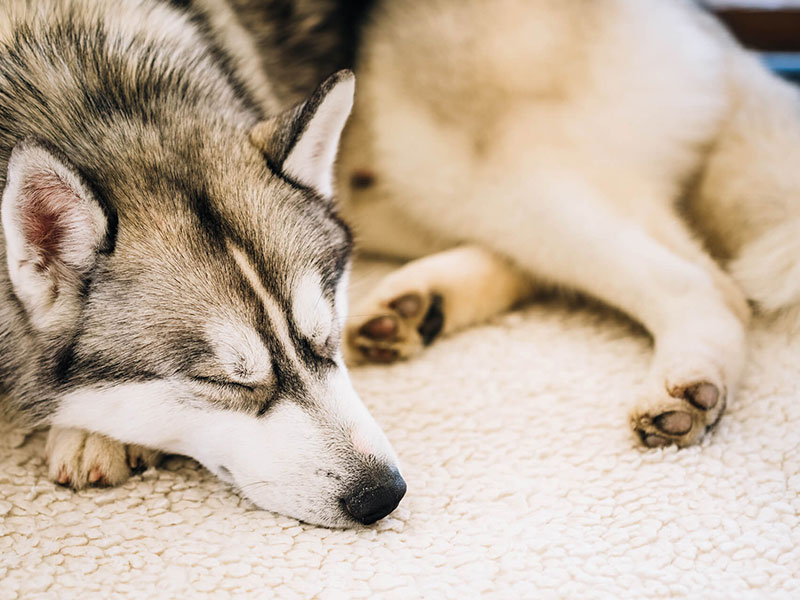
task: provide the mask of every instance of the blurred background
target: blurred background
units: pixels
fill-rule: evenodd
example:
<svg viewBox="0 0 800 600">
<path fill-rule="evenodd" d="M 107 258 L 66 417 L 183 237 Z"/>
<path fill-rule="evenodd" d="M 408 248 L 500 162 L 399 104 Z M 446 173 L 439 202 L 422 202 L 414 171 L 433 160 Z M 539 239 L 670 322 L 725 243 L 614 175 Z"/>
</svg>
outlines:
<svg viewBox="0 0 800 600">
<path fill-rule="evenodd" d="M 704 0 L 704 4 L 716 12 L 742 42 L 747 46 L 762 52 L 765 60 L 769 66 L 786 77 L 800 83 L 800 0 Z"/>
</svg>

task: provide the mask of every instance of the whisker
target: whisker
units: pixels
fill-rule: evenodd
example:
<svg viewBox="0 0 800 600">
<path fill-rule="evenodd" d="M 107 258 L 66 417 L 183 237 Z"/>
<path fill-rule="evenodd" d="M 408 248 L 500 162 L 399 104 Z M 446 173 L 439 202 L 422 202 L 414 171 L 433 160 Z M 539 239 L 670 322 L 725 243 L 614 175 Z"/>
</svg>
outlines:
<svg viewBox="0 0 800 600">
<path fill-rule="evenodd" d="M 252 482 L 248 484 L 240 485 L 235 485 L 236 489 L 242 492 L 246 489 L 256 488 L 265 486 L 271 483 L 267 481 L 258 481 L 256 482 Z"/>
<path fill-rule="evenodd" d="M 375 313 L 370 313 L 368 314 L 357 314 L 349 315 L 346 317 L 346 321 L 349 321 L 353 319 L 367 318 L 368 317 L 376 316 Z"/>
</svg>

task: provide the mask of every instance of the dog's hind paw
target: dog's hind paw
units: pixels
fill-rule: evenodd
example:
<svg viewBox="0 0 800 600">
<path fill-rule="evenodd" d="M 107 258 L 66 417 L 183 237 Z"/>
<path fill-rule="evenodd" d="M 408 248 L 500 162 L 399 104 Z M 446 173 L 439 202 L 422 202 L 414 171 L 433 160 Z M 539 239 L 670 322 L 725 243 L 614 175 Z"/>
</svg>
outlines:
<svg viewBox="0 0 800 600">
<path fill-rule="evenodd" d="M 683 447 L 697 443 L 720 420 L 727 403 L 725 390 L 711 383 L 699 382 L 669 389 L 667 397 L 639 407 L 631 415 L 631 426 L 643 444 L 648 447 L 659 447 L 673 444 Z"/>
<path fill-rule="evenodd" d="M 444 324 L 443 298 L 439 294 L 414 291 L 397 294 L 384 301 L 368 303 L 360 307 L 358 319 L 349 326 L 347 333 L 348 358 L 353 362 L 389 363 L 415 355 L 434 340 L 442 331 Z"/>
<path fill-rule="evenodd" d="M 134 473 L 140 472 L 151 466 L 156 466 L 160 459 L 160 453 L 140 446 L 123 444 L 102 435 L 75 429 L 52 427 L 48 435 L 46 449 L 49 476 L 54 482 L 77 490 L 89 486 L 115 486 L 124 482 Z"/>
</svg>

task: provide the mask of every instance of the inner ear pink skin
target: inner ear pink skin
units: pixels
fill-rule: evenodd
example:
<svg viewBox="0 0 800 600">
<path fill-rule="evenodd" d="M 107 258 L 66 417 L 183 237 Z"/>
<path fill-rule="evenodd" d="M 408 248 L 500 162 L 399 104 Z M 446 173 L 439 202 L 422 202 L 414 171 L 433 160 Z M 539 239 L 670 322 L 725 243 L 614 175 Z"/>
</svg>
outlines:
<svg viewBox="0 0 800 600">
<path fill-rule="evenodd" d="M 68 223 L 65 224 L 63 215 L 75 210 L 82 210 L 76 202 L 74 194 L 66 183 L 54 173 L 40 175 L 34 182 L 28 183 L 23 190 L 26 205 L 21 211 L 21 226 L 24 238 L 28 244 L 37 249 L 42 261 L 42 266 L 49 264 L 58 258 L 67 233 Z"/>
</svg>

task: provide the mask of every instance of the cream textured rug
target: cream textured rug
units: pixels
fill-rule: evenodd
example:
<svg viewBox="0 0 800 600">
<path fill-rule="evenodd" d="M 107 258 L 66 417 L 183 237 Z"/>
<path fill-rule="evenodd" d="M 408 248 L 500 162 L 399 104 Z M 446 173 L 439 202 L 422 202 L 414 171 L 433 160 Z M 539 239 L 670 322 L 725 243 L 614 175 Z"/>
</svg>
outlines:
<svg viewBox="0 0 800 600">
<path fill-rule="evenodd" d="M 177 457 L 118 488 L 71 493 L 48 482 L 42 456 L 44 435 L 28 435 L 7 425 L 0 429 L 0 599 L 129 598 L 493 598 L 638 598 L 800 599 L 800 335 L 789 335 L 782 326 L 755 323 L 751 361 L 740 395 L 711 439 L 692 449 L 638 450 L 625 420 L 633 388 L 644 376 L 650 352 L 648 339 L 620 318 L 593 308 L 568 308 L 561 302 L 538 304 L 437 343 L 418 359 L 391 367 L 364 367 L 353 371 L 354 382 L 400 454 L 409 491 L 397 512 L 369 529 L 329 531 L 255 509 L 191 461 Z"/>
</svg>

